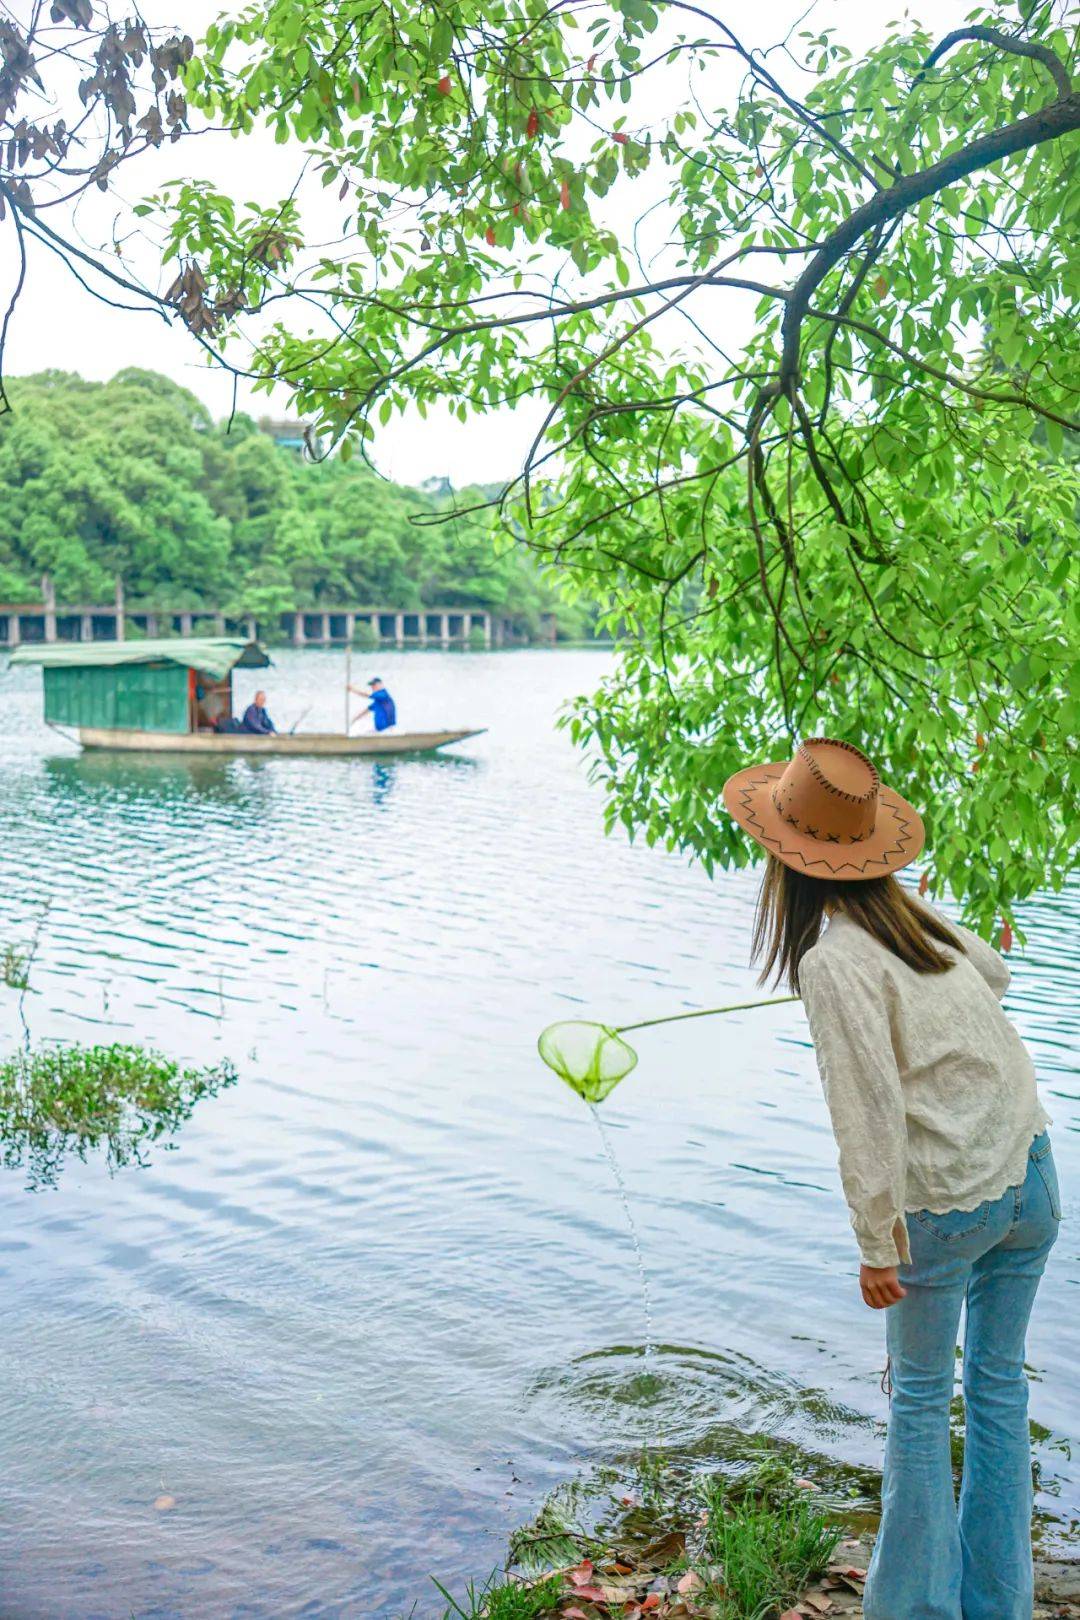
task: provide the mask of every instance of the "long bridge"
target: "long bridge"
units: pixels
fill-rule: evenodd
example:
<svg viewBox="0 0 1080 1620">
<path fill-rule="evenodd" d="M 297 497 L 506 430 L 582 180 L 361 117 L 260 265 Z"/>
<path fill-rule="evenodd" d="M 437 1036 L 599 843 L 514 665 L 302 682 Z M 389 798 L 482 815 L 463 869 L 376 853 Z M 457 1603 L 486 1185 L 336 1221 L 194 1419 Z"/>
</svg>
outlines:
<svg viewBox="0 0 1080 1620">
<path fill-rule="evenodd" d="M 117 581 L 114 599 L 106 604 L 59 604 L 50 577 L 44 576 L 40 602 L 0 604 L 0 648 L 11 650 L 22 643 L 124 640 L 129 627 L 146 636 L 241 633 L 253 639 L 270 632 L 275 640 L 283 633 L 296 646 L 345 646 L 356 641 L 358 629 L 367 646 L 501 647 L 525 640 L 519 621 L 504 610 L 453 605 L 406 609 L 360 605 L 289 609 L 265 621 L 250 613 L 238 616 L 223 609 L 193 604 L 167 606 L 127 605 L 122 581 Z M 541 619 L 546 640 L 555 640 L 555 615 L 546 613 Z"/>
</svg>

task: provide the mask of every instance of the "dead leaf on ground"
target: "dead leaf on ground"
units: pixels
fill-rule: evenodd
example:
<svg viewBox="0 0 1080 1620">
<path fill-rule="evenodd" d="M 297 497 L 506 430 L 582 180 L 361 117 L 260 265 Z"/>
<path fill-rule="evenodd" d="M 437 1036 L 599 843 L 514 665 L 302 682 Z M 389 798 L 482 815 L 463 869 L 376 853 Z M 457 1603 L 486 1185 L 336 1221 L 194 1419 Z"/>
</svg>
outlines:
<svg viewBox="0 0 1080 1620">
<path fill-rule="evenodd" d="M 685 1554 L 686 1546 L 685 1531 L 674 1530 L 646 1547 L 638 1556 L 638 1567 L 649 1565 L 656 1567 L 663 1567 L 670 1564 Z"/>
</svg>

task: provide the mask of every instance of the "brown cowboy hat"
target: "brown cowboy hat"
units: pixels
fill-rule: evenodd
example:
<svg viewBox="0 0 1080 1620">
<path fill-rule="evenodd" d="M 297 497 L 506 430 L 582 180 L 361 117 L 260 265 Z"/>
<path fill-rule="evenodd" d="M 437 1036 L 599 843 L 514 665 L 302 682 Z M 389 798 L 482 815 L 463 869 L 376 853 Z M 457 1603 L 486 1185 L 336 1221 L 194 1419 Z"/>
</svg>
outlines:
<svg viewBox="0 0 1080 1620">
<path fill-rule="evenodd" d="M 761 845 L 788 866 L 814 877 L 861 881 L 896 871 L 911 863 L 922 850 L 925 834 L 920 814 L 896 792 L 883 786 L 874 765 L 859 749 L 846 742 L 822 737 L 800 742 L 793 760 L 747 767 L 733 775 L 722 789 L 725 806 L 734 819 Z"/>
</svg>

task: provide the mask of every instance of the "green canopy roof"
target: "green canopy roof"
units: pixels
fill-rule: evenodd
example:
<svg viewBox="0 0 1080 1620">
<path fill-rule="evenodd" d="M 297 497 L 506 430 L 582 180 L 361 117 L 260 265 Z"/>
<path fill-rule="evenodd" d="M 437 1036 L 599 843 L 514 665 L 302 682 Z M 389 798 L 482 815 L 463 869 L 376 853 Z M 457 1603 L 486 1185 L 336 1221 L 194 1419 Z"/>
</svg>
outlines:
<svg viewBox="0 0 1080 1620">
<path fill-rule="evenodd" d="M 212 637 L 20 644 L 11 654 L 11 665 L 38 665 L 51 668 L 103 667 L 164 662 L 198 669 L 220 680 L 234 667 L 266 667 L 272 662 L 259 643 L 244 638 Z"/>
</svg>

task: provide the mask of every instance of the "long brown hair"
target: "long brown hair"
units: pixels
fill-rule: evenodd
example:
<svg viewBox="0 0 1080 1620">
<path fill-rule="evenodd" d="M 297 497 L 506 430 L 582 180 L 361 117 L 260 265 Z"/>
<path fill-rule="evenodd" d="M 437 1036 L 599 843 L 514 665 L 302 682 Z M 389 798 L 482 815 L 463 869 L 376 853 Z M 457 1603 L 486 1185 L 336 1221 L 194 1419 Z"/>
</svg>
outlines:
<svg viewBox="0 0 1080 1620">
<path fill-rule="evenodd" d="M 942 973 L 955 964 L 939 947 L 945 944 L 963 953 L 964 947 L 958 935 L 933 913 L 916 903 L 892 874 L 861 881 L 846 881 L 812 877 L 792 869 L 768 852 L 754 920 L 752 960 L 763 955 L 762 984 L 774 974 L 776 983 L 785 977 L 793 992 L 799 993 L 798 967 L 804 955 L 818 940 L 827 908 L 847 915 L 911 968 L 920 973 Z"/>
</svg>

